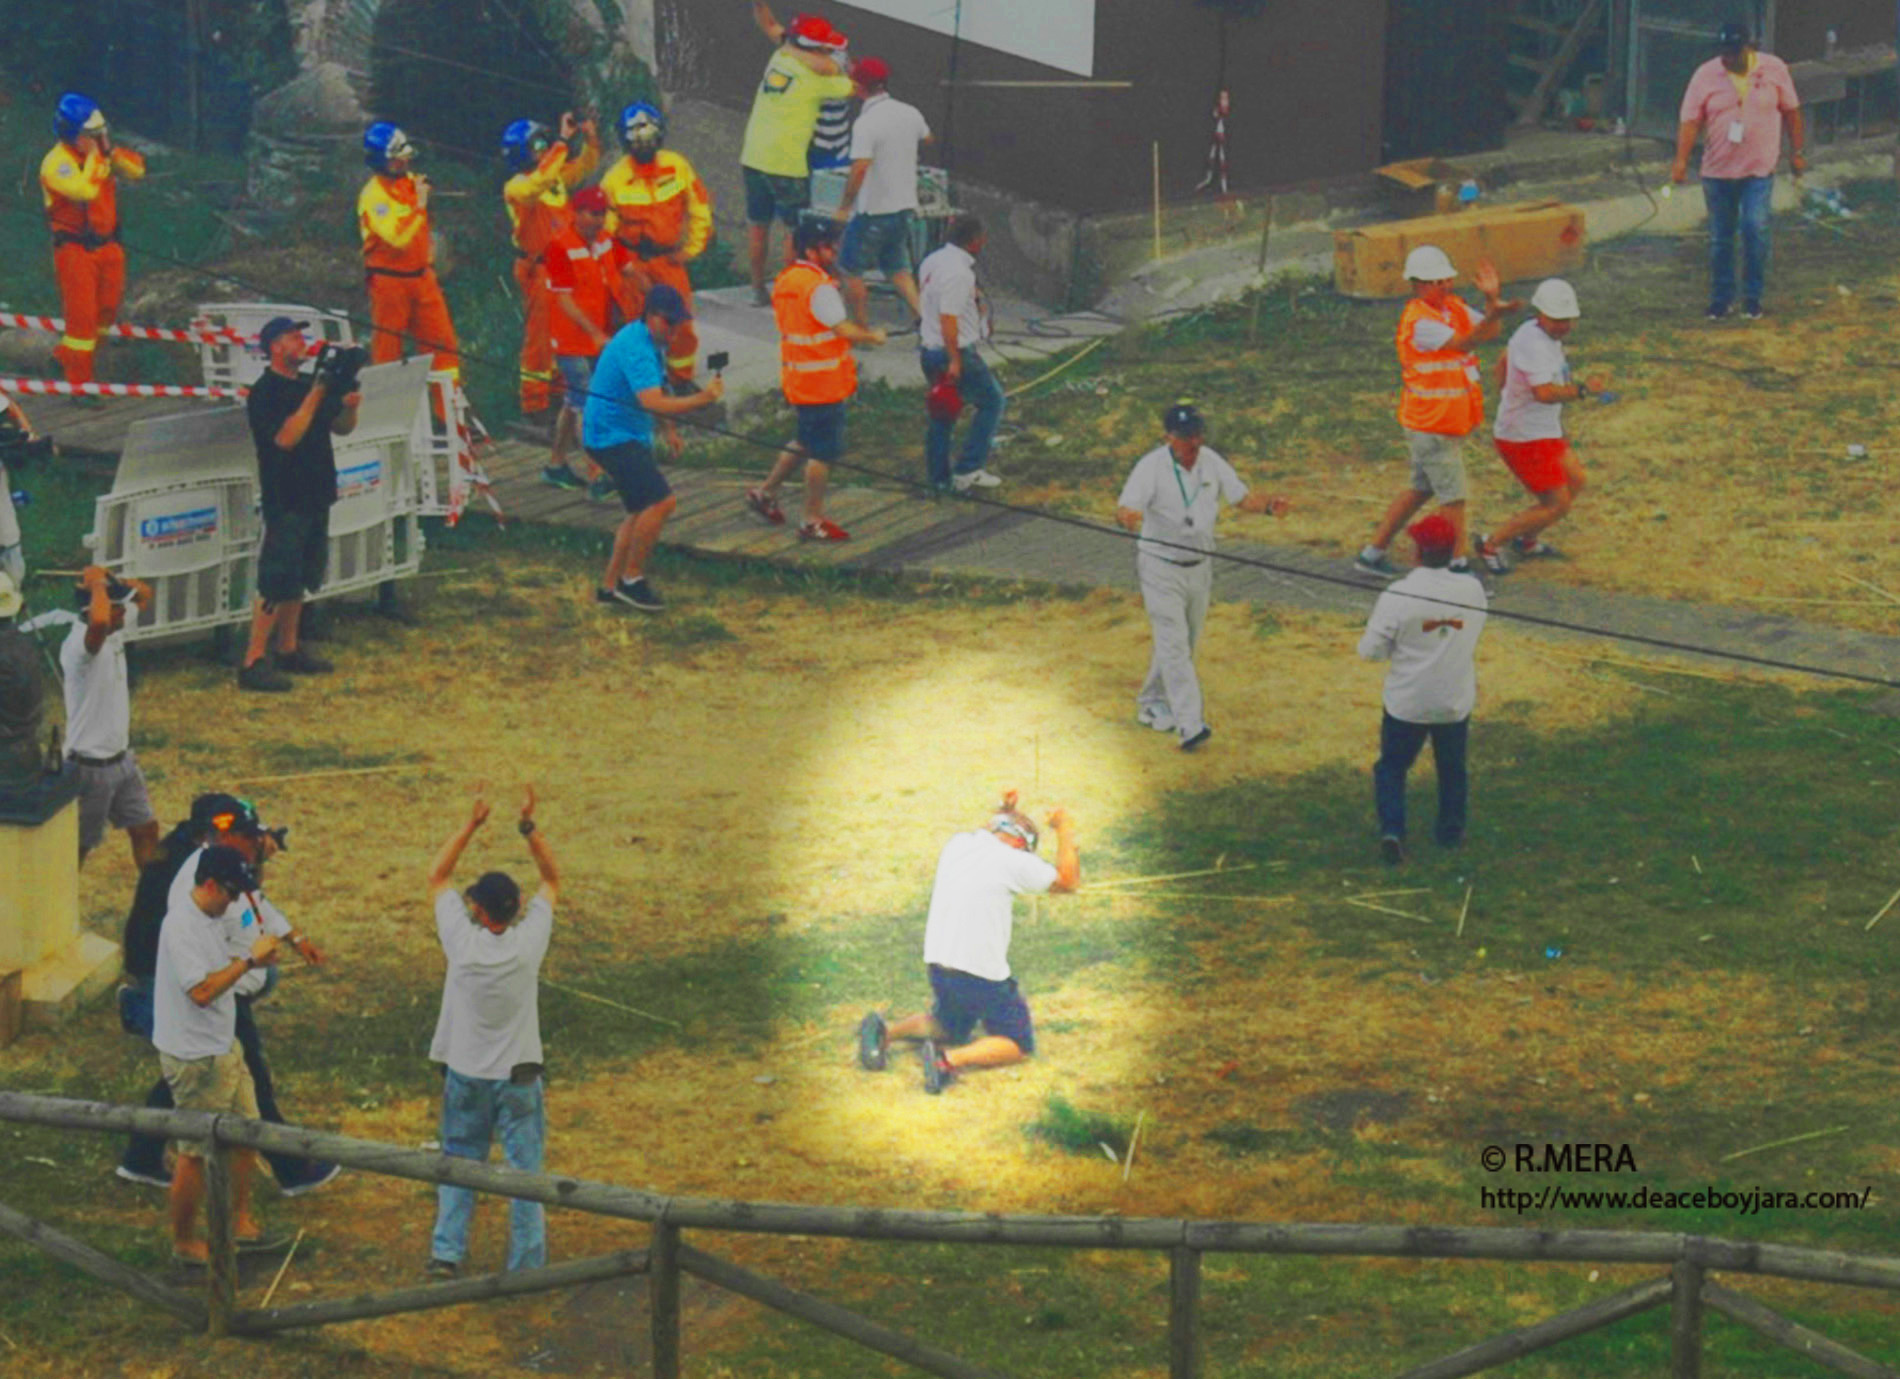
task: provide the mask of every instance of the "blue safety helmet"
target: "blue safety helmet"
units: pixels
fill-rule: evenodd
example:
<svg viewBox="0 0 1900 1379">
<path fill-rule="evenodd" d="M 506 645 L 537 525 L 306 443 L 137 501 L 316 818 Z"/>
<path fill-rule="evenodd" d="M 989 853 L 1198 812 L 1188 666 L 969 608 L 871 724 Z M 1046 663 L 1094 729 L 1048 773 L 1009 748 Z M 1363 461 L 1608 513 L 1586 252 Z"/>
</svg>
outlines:
<svg viewBox="0 0 1900 1379">
<path fill-rule="evenodd" d="M 63 141 L 69 142 L 86 133 L 103 133 L 107 126 L 103 113 L 97 103 L 83 94 L 69 91 L 61 95 L 56 106 L 53 123 L 57 136 Z"/>
<path fill-rule="evenodd" d="M 501 136 L 501 153 L 509 169 L 516 172 L 526 171 L 535 166 L 551 145 L 552 137 L 549 128 L 535 121 L 525 118 L 515 120 L 506 127 Z"/>
<path fill-rule="evenodd" d="M 416 152 L 415 147 L 399 127 L 392 122 L 380 121 L 371 125 L 366 131 L 363 140 L 365 163 L 377 173 L 389 173 L 389 162 L 404 159 L 413 159 Z"/>
<path fill-rule="evenodd" d="M 650 162 L 663 144 L 666 126 L 665 118 L 657 107 L 647 102 L 635 102 L 623 108 L 619 120 L 619 129 L 623 145 L 641 162 Z"/>
</svg>

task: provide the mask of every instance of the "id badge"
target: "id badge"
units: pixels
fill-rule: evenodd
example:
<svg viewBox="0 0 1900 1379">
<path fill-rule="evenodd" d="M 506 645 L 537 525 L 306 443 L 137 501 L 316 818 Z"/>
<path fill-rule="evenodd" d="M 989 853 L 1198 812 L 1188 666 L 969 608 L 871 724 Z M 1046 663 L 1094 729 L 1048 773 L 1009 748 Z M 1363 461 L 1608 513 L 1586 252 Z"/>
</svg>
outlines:
<svg viewBox="0 0 1900 1379">
<path fill-rule="evenodd" d="M 1735 145 L 1741 144 L 1744 140 L 1744 123 L 1739 117 L 1730 121 L 1728 128 L 1728 142 Z"/>
</svg>

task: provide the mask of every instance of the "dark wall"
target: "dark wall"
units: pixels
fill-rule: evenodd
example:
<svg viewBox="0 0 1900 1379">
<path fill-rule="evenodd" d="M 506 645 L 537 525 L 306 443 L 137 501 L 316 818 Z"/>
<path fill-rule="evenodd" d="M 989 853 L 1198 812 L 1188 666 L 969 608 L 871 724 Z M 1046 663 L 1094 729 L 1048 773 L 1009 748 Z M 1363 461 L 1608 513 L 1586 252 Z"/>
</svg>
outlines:
<svg viewBox="0 0 1900 1379">
<path fill-rule="evenodd" d="M 1385 103 L 1382 162 L 1429 156 L 1455 156 L 1502 147 L 1508 111 L 1505 90 L 1507 40 L 1498 5 L 1477 0 L 1391 0 L 1385 60 Z"/>
<path fill-rule="evenodd" d="M 822 12 L 849 35 L 854 55 L 880 55 L 892 64 L 892 93 L 920 107 L 939 136 L 949 135 L 952 169 L 965 177 L 1072 211 L 1094 213 L 1140 209 L 1151 200 L 1151 144 L 1160 141 L 1164 197 L 1186 198 L 1201 178 L 1213 128 L 1212 107 L 1222 71 L 1223 21 L 1216 12 L 1191 0 L 1099 0 L 1094 80 L 1129 80 L 1133 89 L 993 89 L 946 86 L 952 47 L 950 38 L 837 3 Z M 1386 0 L 1276 0 L 1260 17 L 1225 20 L 1225 68 L 1233 106 L 1227 125 L 1231 185 L 1236 192 L 1361 172 L 1379 163 Z M 662 0 L 660 33 L 675 49 L 661 61 L 664 84 L 723 104 L 746 107 L 769 51 L 744 5 Z M 1058 81 L 1075 76 L 966 42 L 957 48 L 958 81 Z"/>
<path fill-rule="evenodd" d="M 1819 58 L 1824 54 L 1826 32 L 1835 29 L 1841 47 L 1849 48 L 1896 42 L 1896 12 L 1893 0 L 1782 0 L 1776 7 L 1774 52 L 1789 62 Z"/>
</svg>

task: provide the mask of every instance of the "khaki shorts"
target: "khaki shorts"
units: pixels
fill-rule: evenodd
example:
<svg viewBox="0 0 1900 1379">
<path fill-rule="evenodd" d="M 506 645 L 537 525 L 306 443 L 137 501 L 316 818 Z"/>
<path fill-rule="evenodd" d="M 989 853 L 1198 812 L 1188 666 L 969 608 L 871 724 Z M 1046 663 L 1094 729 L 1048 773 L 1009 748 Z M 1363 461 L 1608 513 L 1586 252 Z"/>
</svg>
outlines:
<svg viewBox="0 0 1900 1379">
<path fill-rule="evenodd" d="M 259 1119 L 254 1082 L 239 1045 L 235 1041 L 225 1054 L 184 1061 L 160 1051 L 161 1071 L 170 1088 L 177 1109 L 213 1112 L 233 1112 L 251 1119 Z M 183 1157 L 202 1158 L 205 1154 L 205 1144 L 195 1141 L 173 1141 L 174 1153 Z"/>
<path fill-rule="evenodd" d="M 1461 502 L 1466 498 L 1465 474 L 1462 458 L 1462 437 L 1415 431 L 1406 427 L 1405 431 L 1411 463 L 1411 486 L 1415 492 L 1429 493 L 1442 504 Z"/>
</svg>

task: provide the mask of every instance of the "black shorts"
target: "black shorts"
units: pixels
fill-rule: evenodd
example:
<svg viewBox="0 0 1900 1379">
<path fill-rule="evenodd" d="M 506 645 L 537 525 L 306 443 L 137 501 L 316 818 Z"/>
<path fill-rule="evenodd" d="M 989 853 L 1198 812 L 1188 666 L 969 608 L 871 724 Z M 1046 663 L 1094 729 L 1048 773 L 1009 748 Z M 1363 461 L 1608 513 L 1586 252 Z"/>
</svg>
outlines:
<svg viewBox="0 0 1900 1379">
<path fill-rule="evenodd" d="M 788 227 L 795 227 L 810 202 L 810 182 L 808 177 L 794 177 L 768 174 L 749 167 L 742 167 L 747 219 L 751 225 L 769 225 L 775 217 Z"/>
<path fill-rule="evenodd" d="M 627 441 L 598 451 L 590 450 L 589 455 L 614 481 L 625 511 L 632 515 L 653 506 L 671 496 L 670 486 L 655 461 L 651 446 L 643 442 Z"/>
<path fill-rule="evenodd" d="M 946 1044 L 959 1045 L 968 1042 L 979 1020 L 988 1035 L 999 1035 L 1015 1042 L 1026 1056 L 1035 1052 L 1034 1032 L 1029 1009 L 1013 977 L 999 982 L 933 964 L 927 969 L 935 998 L 931 1015 L 943 1031 Z"/>
<path fill-rule="evenodd" d="M 819 404 L 795 404 L 798 444 L 810 458 L 829 464 L 841 459 L 845 452 L 845 424 L 846 402 Z"/>
<path fill-rule="evenodd" d="M 321 589 L 328 558 L 329 509 L 317 511 L 290 509 L 265 513 L 265 533 L 258 559 L 257 584 L 260 597 L 271 603 L 297 601 Z"/>
</svg>

